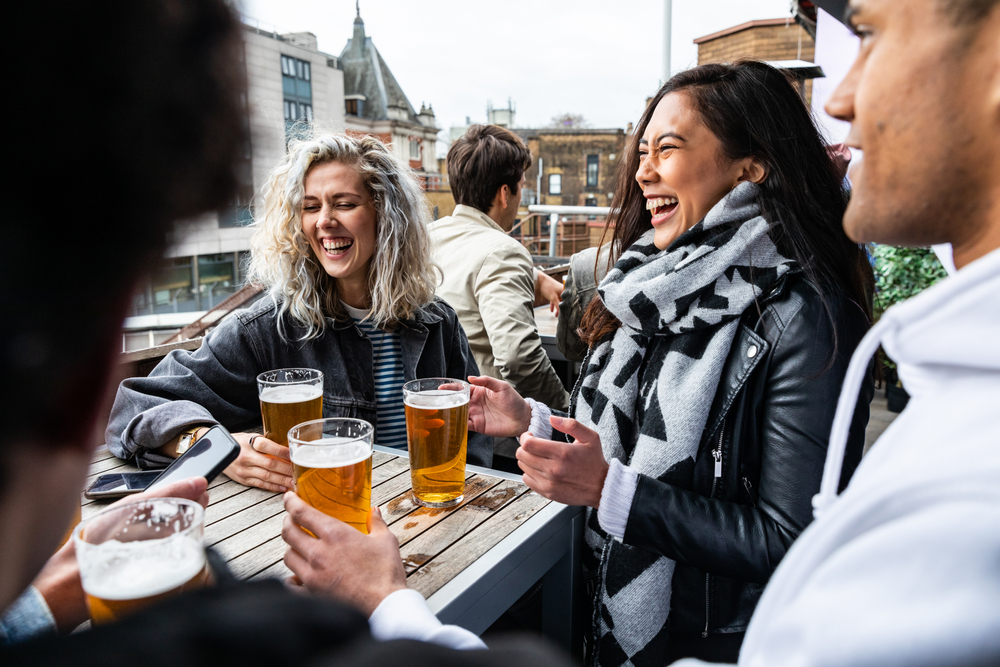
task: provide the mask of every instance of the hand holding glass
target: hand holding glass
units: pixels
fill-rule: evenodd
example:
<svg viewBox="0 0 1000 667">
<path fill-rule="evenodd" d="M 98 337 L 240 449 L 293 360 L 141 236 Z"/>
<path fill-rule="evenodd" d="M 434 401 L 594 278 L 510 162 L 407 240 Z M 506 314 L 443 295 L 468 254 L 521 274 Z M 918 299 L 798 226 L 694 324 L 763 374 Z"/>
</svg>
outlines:
<svg viewBox="0 0 1000 667">
<path fill-rule="evenodd" d="M 136 501 L 104 511 L 79 525 L 73 534 L 81 579 L 92 621 L 96 624 L 111 622 L 170 596 L 205 585 L 208 576 L 203 545 L 204 510 L 199 503 L 181 498 L 157 498 Z"/>
<path fill-rule="evenodd" d="M 363 420 L 343 418 L 326 418 L 299 424 L 288 432 L 288 443 L 294 470 L 295 489 L 298 496 L 312 507 L 352 526 L 364 534 L 368 533 L 367 521 L 371 511 L 371 493 L 373 438 L 374 429 L 371 424 Z"/>
</svg>

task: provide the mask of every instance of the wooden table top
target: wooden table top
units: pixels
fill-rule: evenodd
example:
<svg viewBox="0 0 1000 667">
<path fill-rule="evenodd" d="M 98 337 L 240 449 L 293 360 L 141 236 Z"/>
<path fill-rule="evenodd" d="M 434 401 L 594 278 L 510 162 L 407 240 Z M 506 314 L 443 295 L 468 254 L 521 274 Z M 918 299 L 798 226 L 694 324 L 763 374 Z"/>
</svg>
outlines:
<svg viewBox="0 0 1000 667">
<path fill-rule="evenodd" d="M 538 332 L 541 337 L 550 337 L 554 338 L 556 336 L 558 317 L 550 311 L 549 305 L 545 305 L 534 308 L 534 313 Z"/>
<path fill-rule="evenodd" d="M 494 475 L 489 471 L 469 465 L 464 501 L 456 507 L 444 509 L 423 508 L 415 504 L 410 491 L 410 474 L 406 453 L 396 453 L 381 448 L 373 454 L 372 503 L 378 506 L 391 531 L 397 536 L 410 587 L 428 598 L 551 502 L 528 489 L 521 481 Z M 209 485 L 210 502 L 205 517 L 205 544 L 213 547 L 224 557 L 236 577 L 244 579 L 286 576 L 290 573 L 282 561 L 286 546 L 280 536 L 284 513 L 281 494 L 241 485 L 222 474 Z M 116 458 L 103 446 L 93 460 L 85 486 L 90 485 L 99 473 L 135 471 L 134 466 Z M 86 519 L 110 503 L 82 498 L 82 517 Z"/>
</svg>

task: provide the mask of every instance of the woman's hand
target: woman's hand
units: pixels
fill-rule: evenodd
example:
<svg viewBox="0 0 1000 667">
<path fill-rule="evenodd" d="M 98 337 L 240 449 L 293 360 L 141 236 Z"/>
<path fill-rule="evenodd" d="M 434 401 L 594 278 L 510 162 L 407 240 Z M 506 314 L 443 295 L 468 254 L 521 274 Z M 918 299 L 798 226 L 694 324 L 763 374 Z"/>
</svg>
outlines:
<svg viewBox="0 0 1000 667">
<path fill-rule="evenodd" d="M 347 524 L 314 509 L 293 493 L 284 495 L 284 504 L 288 513 L 282 526 L 282 536 L 288 547 L 283 562 L 295 574 L 288 583 L 294 586 L 302 585 L 312 594 L 339 599 L 353 605 L 369 616 L 389 594 L 406 588 L 406 575 L 399 551 L 398 540 L 385 524 L 377 507 L 373 508 L 368 521 L 369 534 L 365 535 Z M 303 527 L 313 533 L 314 537 L 305 532 Z"/>
<path fill-rule="evenodd" d="M 527 430 L 530 425 L 531 411 L 526 402 L 509 383 L 486 376 L 470 376 L 468 380 L 470 384 L 469 429 L 475 432 L 490 436 L 507 437 L 516 437 Z"/>
<path fill-rule="evenodd" d="M 516 456 L 523 473 L 523 480 L 531 489 L 546 498 L 568 505 L 587 506 L 598 509 L 609 466 L 604 456 L 599 436 L 596 432 L 582 425 L 574 419 L 552 416 L 549 421 L 554 428 L 575 438 L 576 442 L 566 443 L 538 438 L 528 433 L 522 434 Z"/>
<path fill-rule="evenodd" d="M 236 460 L 224 470 L 225 474 L 241 484 L 258 487 L 270 491 L 283 493 L 293 488 L 293 469 L 288 448 L 257 434 L 237 433 L 232 435 L 240 445 L 240 452 Z"/>
</svg>

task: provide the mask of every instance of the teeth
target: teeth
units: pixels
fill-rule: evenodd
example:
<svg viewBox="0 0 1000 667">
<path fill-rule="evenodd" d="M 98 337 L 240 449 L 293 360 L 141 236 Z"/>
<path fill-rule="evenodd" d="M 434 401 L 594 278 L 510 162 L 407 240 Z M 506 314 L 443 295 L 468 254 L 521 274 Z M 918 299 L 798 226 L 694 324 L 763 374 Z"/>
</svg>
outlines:
<svg viewBox="0 0 1000 667">
<path fill-rule="evenodd" d="M 328 251 L 334 251 L 346 248 L 353 245 L 353 241 L 348 239 L 339 239 L 335 240 L 329 239 L 324 239 L 322 243 L 324 248 Z"/>
<path fill-rule="evenodd" d="M 662 206 L 672 205 L 677 203 L 677 198 L 671 197 L 662 198 L 647 199 L 646 209 L 651 211 Z"/>
</svg>

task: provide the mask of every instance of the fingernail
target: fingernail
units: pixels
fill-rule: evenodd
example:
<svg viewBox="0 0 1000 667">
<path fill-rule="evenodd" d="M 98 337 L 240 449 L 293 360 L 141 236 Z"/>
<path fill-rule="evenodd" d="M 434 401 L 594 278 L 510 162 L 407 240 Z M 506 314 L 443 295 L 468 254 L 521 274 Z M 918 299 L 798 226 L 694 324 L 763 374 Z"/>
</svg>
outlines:
<svg viewBox="0 0 1000 667">
<path fill-rule="evenodd" d="M 550 418 L 550 422 L 554 425 L 560 425 L 564 422 L 564 418 L 558 416 L 552 415 Z"/>
</svg>

